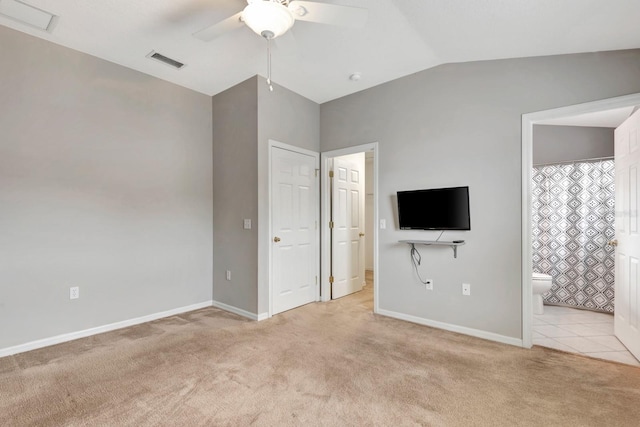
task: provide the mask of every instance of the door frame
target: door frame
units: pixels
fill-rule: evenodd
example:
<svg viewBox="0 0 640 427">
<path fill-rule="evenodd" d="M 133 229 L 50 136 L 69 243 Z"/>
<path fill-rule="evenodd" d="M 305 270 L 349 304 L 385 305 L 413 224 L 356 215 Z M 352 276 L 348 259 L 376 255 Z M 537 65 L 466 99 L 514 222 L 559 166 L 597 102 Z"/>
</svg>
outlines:
<svg viewBox="0 0 640 427">
<path fill-rule="evenodd" d="M 378 208 L 379 204 L 378 185 L 379 151 L 378 142 L 369 143 L 325 152 L 321 153 L 321 230 L 321 272 L 320 276 L 321 290 L 321 302 L 330 301 L 330 282 L 329 284 L 331 251 L 330 242 L 330 238 L 329 219 L 331 215 L 330 210 L 330 199 L 329 162 L 332 158 L 350 154 L 354 154 L 368 151 L 373 152 L 373 221 L 374 225 L 373 230 L 373 266 L 374 270 L 373 274 L 374 280 L 374 313 L 379 313 L 378 301 L 379 279 L 378 244 Z"/>
<path fill-rule="evenodd" d="M 273 140 L 268 140 L 268 198 L 269 202 L 268 217 L 268 234 L 269 238 L 268 261 L 268 288 L 269 300 L 268 317 L 273 317 L 273 273 L 272 269 L 273 253 L 273 246 L 271 243 L 271 236 L 273 236 L 272 223 L 272 150 L 275 148 L 282 149 L 304 155 L 312 156 L 315 160 L 315 169 L 320 173 L 320 153 L 309 150 Z M 320 236 L 320 220 L 319 197 L 315 197 L 315 209 L 314 207 L 315 220 L 318 225 L 315 230 L 316 240 L 315 249 L 316 253 L 315 262 L 315 273 L 316 277 L 320 278 L 320 247 L 321 243 Z M 320 287 L 317 283 L 315 299 L 317 303 L 320 299 Z M 316 191 L 319 192 L 320 188 L 316 185 Z M 316 195 L 320 196 L 321 192 Z"/>
<path fill-rule="evenodd" d="M 619 108 L 640 105 L 640 93 L 628 95 L 546 110 L 524 114 L 522 116 L 522 197 L 521 206 L 522 224 L 521 275 L 522 293 L 522 347 L 527 348 L 532 348 L 532 326 L 533 322 L 532 303 L 532 291 L 531 280 L 533 268 L 532 263 L 532 220 L 531 207 L 532 187 L 531 183 L 533 163 L 533 125 L 542 121 L 566 117 L 579 114 L 599 112 Z"/>
</svg>

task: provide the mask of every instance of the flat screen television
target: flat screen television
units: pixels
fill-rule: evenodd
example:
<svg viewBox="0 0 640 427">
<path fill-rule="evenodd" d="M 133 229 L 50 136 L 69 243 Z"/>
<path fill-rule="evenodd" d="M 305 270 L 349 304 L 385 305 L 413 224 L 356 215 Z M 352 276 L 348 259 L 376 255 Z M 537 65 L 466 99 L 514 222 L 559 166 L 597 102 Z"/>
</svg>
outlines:
<svg viewBox="0 0 640 427">
<path fill-rule="evenodd" d="M 467 186 L 461 187 L 430 189 L 407 191 L 397 191 L 397 197 L 400 230 L 470 230 L 469 190 Z"/>
</svg>

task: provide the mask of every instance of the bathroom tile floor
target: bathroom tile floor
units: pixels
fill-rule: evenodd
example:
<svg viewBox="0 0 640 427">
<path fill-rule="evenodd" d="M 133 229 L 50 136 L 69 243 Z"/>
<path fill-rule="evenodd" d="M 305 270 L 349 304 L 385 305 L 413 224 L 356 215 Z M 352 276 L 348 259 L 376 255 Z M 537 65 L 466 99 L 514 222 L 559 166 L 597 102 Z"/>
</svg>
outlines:
<svg viewBox="0 0 640 427">
<path fill-rule="evenodd" d="M 614 335 L 614 320 L 613 315 L 565 307 L 544 305 L 544 315 L 533 315 L 533 344 L 570 352 L 577 353 L 592 357 L 610 360 L 640 367 L 640 363 L 620 342 Z"/>
</svg>

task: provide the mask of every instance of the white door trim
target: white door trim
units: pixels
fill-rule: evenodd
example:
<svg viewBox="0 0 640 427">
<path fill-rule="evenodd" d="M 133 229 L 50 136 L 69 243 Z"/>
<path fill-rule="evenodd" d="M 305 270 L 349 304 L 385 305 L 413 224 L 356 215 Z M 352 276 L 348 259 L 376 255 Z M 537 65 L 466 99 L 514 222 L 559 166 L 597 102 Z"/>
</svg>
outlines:
<svg viewBox="0 0 640 427">
<path fill-rule="evenodd" d="M 533 165 L 532 153 L 533 145 L 533 125 L 541 121 L 588 113 L 603 111 L 618 108 L 640 105 L 640 93 L 612 98 L 530 113 L 522 114 L 522 200 L 521 204 L 522 210 L 522 257 L 521 261 L 522 269 L 521 281 L 522 285 L 522 347 L 531 349 L 532 343 L 532 290 L 531 286 L 532 264 L 532 241 L 531 237 L 532 229 L 531 200 L 531 172 Z"/>
<path fill-rule="evenodd" d="M 272 181 L 272 170 L 271 166 L 272 160 L 272 149 L 277 148 L 286 150 L 297 153 L 311 156 L 315 158 L 315 168 L 320 170 L 319 157 L 319 153 L 309 150 L 273 140 L 268 140 L 268 196 L 269 204 L 267 225 L 268 223 L 268 230 L 269 242 L 273 234 L 272 225 L 272 216 L 271 212 L 272 200 L 272 193 L 271 189 Z M 272 256 L 273 246 L 269 243 L 268 257 L 268 286 L 269 302 L 268 317 L 273 317 L 273 294 L 272 271 Z M 320 277 L 320 253 L 319 249 L 320 243 L 320 225 L 316 231 L 316 267 L 315 265 L 316 276 Z M 315 211 L 315 220 L 319 223 L 319 216 L 320 210 L 318 204 L 318 198 L 316 198 Z M 320 286 L 316 286 L 316 301 L 320 301 Z"/>
<path fill-rule="evenodd" d="M 329 282 L 330 268 L 330 234 L 328 224 L 330 216 L 330 189 L 328 171 L 329 160 L 334 157 L 362 152 L 371 151 L 374 153 L 373 170 L 373 191 L 374 195 L 373 206 L 373 221 L 374 225 L 373 248 L 374 280 L 374 314 L 379 312 L 378 300 L 379 280 L 378 243 L 378 207 L 379 203 L 378 186 L 378 175 L 379 159 L 378 142 L 373 142 L 365 144 L 334 150 L 321 153 L 321 271 L 320 278 L 321 286 L 321 300 L 324 302 L 330 300 L 330 286 Z"/>
</svg>

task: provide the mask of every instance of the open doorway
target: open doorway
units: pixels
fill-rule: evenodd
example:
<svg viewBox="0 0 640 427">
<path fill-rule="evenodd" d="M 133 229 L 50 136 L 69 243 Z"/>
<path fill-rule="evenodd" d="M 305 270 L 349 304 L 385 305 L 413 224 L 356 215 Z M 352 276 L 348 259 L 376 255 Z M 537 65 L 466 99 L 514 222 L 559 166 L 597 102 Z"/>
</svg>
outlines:
<svg viewBox="0 0 640 427">
<path fill-rule="evenodd" d="M 617 266 L 615 272 L 616 282 L 626 282 L 627 286 L 616 283 L 615 290 L 620 293 L 621 309 L 614 308 L 614 265 L 625 256 L 615 249 L 616 236 L 622 232 L 621 221 L 630 221 L 620 217 L 621 207 L 613 208 L 614 204 L 626 204 L 628 197 L 614 191 L 613 130 L 629 119 L 640 99 L 635 95 L 523 115 L 523 344 L 526 348 L 534 344 L 631 364 L 640 364 L 618 339 L 624 323 L 633 323 L 627 314 L 622 315 L 637 289 L 637 284 L 630 287 L 631 281 L 625 279 L 628 268 Z M 564 147 L 554 146 L 556 158 L 543 158 L 550 152 L 541 153 L 545 135 L 562 135 L 566 141 L 572 133 L 585 141 L 593 134 L 610 147 L 593 151 L 593 147 L 580 147 L 562 152 Z M 622 340 L 631 351 L 637 344 L 634 338 Z M 616 157 L 620 158 L 618 136 L 616 131 Z M 616 188 L 620 185 L 625 180 L 615 179 Z M 616 312 L 614 333 L 614 317 L 606 312 Z M 546 286 L 542 295 L 540 288 Z"/>
<path fill-rule="evenodd" d="M 377 248 L 377 206 L 377 142 L 323 153 L 321 161 L 322 173 L 322 221 L 322 243 L 321 300 L 327 301 L 351 294 L 362 290 L 373 293 L 373 312 L 377 311 Z"/>
<path fill-rule="evenodd" d="M 366 286 L 365 273 L 365 247 L 368 240 L 365 231 L 365 152 L 360 152 L 331 158 L 327 160 L 329 171 L 329 201 L 330 269 L 331 299 L 337 299 L 360 291 Z"/>
</svg>

